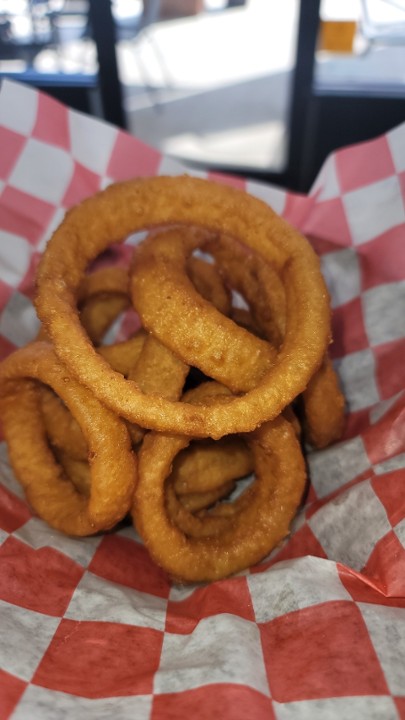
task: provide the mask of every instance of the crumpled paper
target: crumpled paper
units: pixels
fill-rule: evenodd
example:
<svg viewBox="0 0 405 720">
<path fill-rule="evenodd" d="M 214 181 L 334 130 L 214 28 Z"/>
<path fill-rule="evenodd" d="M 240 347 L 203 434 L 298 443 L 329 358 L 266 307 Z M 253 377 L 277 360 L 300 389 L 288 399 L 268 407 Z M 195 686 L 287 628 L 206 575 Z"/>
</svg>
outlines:
<svg viewBox="0 0 405 720">
<path fill-rule="evenodd" d="M 0 648 L 0 720 L 46 720 L 76 717 L 87 720 L 115 717 L 120 720 L 167 720 L 189 716 L 201 720 L 217 715 L 224 720 L 405 718 L 405 244 L 405 124 L 374 140 L 338 151 L 328 158 L 308 196 L 302 196 L 249 180 L 209 175 L 242 187 L 265 200 L 309 238 L 321 258 L 322 268 L 332 297 L 334 336 L 332 356 L 347 399 L 347 426 L 343 440 L 329 449 L 308 454 L 311 484 L 306 504 L 296 519 L 291 536 L 261 564 L 236 577 L 200 587 L 173 586 L 152 563 L 131 527 L 104 536 L 77 540 L 61 536 L 32 514 L 9 466 L 5 444 L 0 442 L 0 605 L 2 637 Z M 35 336 L 38 324 L 31 304 L 34 273 L 45 244 L 67 208 L 113 181 L 137 176 L 184 173 L 185 168 L 114 127 L 74 111 L 31 88 L 4 80 L 0 96 L 0 359 Z"/>
</svg>

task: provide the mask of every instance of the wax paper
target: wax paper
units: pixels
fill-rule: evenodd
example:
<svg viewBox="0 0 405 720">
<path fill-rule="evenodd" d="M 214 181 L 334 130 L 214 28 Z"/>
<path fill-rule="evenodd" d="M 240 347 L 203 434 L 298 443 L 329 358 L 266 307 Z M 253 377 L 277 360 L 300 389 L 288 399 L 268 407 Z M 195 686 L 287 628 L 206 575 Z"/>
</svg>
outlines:
<svg viewBox="0 0 405 720">
<path fill-rule="evenodd" d="M 262 563 L 237 576 L 211 584 L 187 587 L 172 584 L 154 565 L 130 525 L 108 534 L 84 539 L 64 538 L 31 512 L 9 466 L 5 442 L 0 442 L 0 720 L 59 720 L 63 718 L 134 720 L 165 720 L 181 718 L 235 720 L 320 720 L 405 717 L 405 212 L 405 124 L 372 141 L 339 150 L 328 158 L 307 197 L 253 181 L 199 173 L 243 188 L 267 202 L 309 238 L 318 253 L 332 298 L 334 342 L 330 351 L 347 400 L 347 422 L 343 440 L 324 451 L 309 452 L 310 491 L 287 540 Z M 38 326 L 32 305 L 34 273 L 49 236 L 70 206 L 114 181 L 137 176 L 184 173 L 185 168 L 115 127 L 72 110 L 33 89 L 5 80 L 0 91 L 0 353 L 2 358 L 34 337 Z"/>
</svg>

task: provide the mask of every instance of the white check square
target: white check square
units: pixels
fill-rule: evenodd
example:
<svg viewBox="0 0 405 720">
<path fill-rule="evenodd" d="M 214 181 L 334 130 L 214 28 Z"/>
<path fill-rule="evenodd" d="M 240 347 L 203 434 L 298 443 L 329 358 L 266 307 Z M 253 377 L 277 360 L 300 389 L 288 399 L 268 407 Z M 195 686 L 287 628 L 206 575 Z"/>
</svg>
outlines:
<svg viewBox="0 0 405 720">
<path fill-rule="evenodd" d="M 228 614 L 221 614 L 201 620 L 192 633 L 181 635 L 165 633 L 159 669 L 155 676 L 154 693 L 179 692 L 214 683 L 233 683 L 247 685 L 268 696 L 269 692 L 261 645 L 259 630 L 256 624 Z"/>
<path fill-rule="evenodd" d="M 320 508 L 308 521 L 309 525 L 330 559 L 342 563 L 355 570 L 361 570 L 365 565 L 376 543 L 392 529 L 384 507 L 374 492 L 368 480 L 354 485 Z"/>
<path fill-rule="evenodd" d="M 405 697 L 405 608 L 400 608 L 384 606 L 380 606 L 373 604 L 357 603 L 361 612 L 384 673 L 389 688 L 392 694 Z"/>
<path fill-rule="evenodd" d="M 354 299 L 360 295 L 360 273 L 358 257 L 357 253 L 351 248 L 346 249 L 331 253 L 327 253 L 321 257 L 321 268 L 331 296 L 332 307 L 335 308 L 345 304 Z"/>
<path fill-rule="evenodd" d="M 343 195 L 343 201 L 354 244 L 360 245 L 375 238 L 394 227 L 400 225 L 405 222 L 405 211 L 399 179 L 396 175 L 371 184 Z"/>
<path fill-rule="evenodd" d="M 339 600 L 351 600 L 350 596 L 340 581 L 335 563 L 321 558 L 308 556 L 278 563 L 264 573 L 254 573 L 247 578 L 257 622 L 262 623 L 267 622 L 285 614 L 325 602 Z"/>
<path fill-rule="evenodd" d="M 65 193 L 73 174 L 74 164 L 72 157 L 64 150 L 33 138 L 30 138 L 27 142 L 16 163 L 9 178 L 9 184 L 19 190 L 51 204 L 59 205 Z"/>
<path fill-rule="evenodd" d="M 1 230 L 0 233 L 0 279 L 12 287 L 17 287 L 22 278 L 25 276 L 29 266 L 31 256 L 32 248 L 26 239 L 21 236 Z"/>
<path fill-rule="evenodd" d="M 321 451 L 310 452 L 307 457 L 311 482 L 314 487 L 317 497 L 322 498 L 337 490 L 363 473 L 370 468 L 370 462 L 361 437 L 357 436 L 345 442 L 332 445 L 332 446 Z"/>
<path fill-rule="evenodd" d="M 30 300 L 19 292 L 15 292 L 11 297 L 0 317 L 0 334 L 7 338 L 10 342 L 19 347 L 22 347 L 35 338 L 39 328 L 39 322 L 34 308 Z"/>
<path fill-rule="evenodd" d="M 372 406 L 379 402 L 380 398 L 375 376 L 375 359 L 372 351 L 367 349 L 347 355 L 343 358 L 336 361 L 335 365 L 337 370 L 347 404 L 350 411 L 355 411 Z"/>
<path fill-rule="evenodd" d="M 402 123 L 401 125 L 388 132 L 386 137 L 390 148 L 392 157 L 396 171 L 399 173 L 405 171 L 405 123 Z"/>
<path fill-rule="evenodd" d="M 26 136 L 30 135 L 36 122 L 38 105 L 38 94 L 36 90 L 4 78 L 1 85 L 0 100 L 0 124 L 16 132 Z"/>
<path fill-rule="evenodd" d="M 64 617 L 75 620 L 86 621 L 112 622 L 151 628 L 162 631 L 164 630 L 166 615 L 167 601 L 161 598 L 146 594 L 125 586 L 102 579 L 90 572 L 86 572 L 76 589 Z"/>
<path fill-rule="evenodd" d="M 91 562 L 97 547 L 101 541 L 101 537 L 88 537 L 84 538 L 70 537 L 64 535 L 51 527 L 39 518 L 33 517 L 14 533 L 16 537 L 31 547 L 37 549 L 45 547 L 50 547 L 63 553 L 76 562 L 85 567 Z"/>
<path fill-rule="evenodd" d="M 405 281 L 402 282 L 383 284 L 373 288 L 363 293 L 362 298 L 363 312 L 366 331 L 371 345 L 374 346 L 402 339 L 404 335 L 405 325 Z"/>
<path fill-rule="evenodd" d="M 394 701 L 390 696 L 374 696 L 321 698 L 314 700 L 305 700 L 282 704 L 273 701 L 273 707 L 275 714 L 276 720 L 399 720 Z"/>
<path fill-rule="evenodd" d="M 118 720 L 150 720 L 150 716 L 152 701 L 152 696 L 119 697 L 105 698 L 84 698 L 36 686 L 30 684 L 24 693 L 13 715 L 13 720 L 54 720 L 70 719 L 75 720 Z"/>
<path fill-rule="evenodd" d="M 8 641 L 0 644 L 0 664 L 3 669 L 27 681 L 31 680 L 53 636 L 61 619 L 35 612 L 0 601 L 0 622 L 2 637 Z"/>
<path fill-rule="evenodd" d="M 95 173 L 101 176 L 106 174 L 108 165 L 114 145 L 116 141 L 118 130 L 113 126 L 96 119 L 71 110 L 68 111 L 68 118 L 71 141 L 71 151 L 74 159 Z"/>
</svg>

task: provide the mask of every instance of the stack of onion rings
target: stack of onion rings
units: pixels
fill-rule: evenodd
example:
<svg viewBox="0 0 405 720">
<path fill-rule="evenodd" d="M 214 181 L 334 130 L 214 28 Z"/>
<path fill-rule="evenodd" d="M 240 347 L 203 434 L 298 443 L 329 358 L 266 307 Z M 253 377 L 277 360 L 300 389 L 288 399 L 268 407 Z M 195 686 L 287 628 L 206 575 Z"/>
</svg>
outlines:
<svg viewBox="0 0 405 720">
<path fill-rule="evenodd" d="M 0 367 L 0 409 L 13 468 L 36 512 L 55 528 L 70 535 L 85 535 L 108 530 L 125 518 L 131 518 L 151 555 L 173 578 L 186 582 L 210 581 L 231 575 L 261 560 L 286 536 L 304 493 L 306 477 L 300 437 L 320 448 L 340 437 L 344 413 L 343 398 L 326 351 L 331 340 L 329 299 L 318 259 L 307 241 L 261 201 L 225 185 L 185 176 L 139 179 L 113 185 L 69 211 L 47 245 L 38 270 L 35 304 L 42 326 L 37 341 L 9 356 Z M 135 247 L 130 267 L 116 266 L 87 271 L 104 251 L 142 229 L 150 234 Z M 125 341 L 103 344 L 105 335 L 128 309 L 138 314 L 139 330 Z M 27 452 L 19 452 L 22 434 Z"/>
<path fill-rule="evenodd" d="M 10 460 L 17 476 L 24 488 L 29 502 L 37 513 L 55 528 L 72 535 L 85 535 L 111 528 L 127 514 L 131 506 L 137 475 L 136 455 L 132 452 L 129 435 L 124 422 L 114 413 L 97 400 L 89 390 L 74 379 L 56 357 L 50 345 L 45 342 L 37 342 L 17 351 L 3 362 L 1 368 L 1 409 L 4 432 L 9 449 Z M 74 486 L 67 481 L 54 457 L 48 443 L 44 424 L 41 420 L 40 392 L 42 383 L 51 388 L 61 397 L 80 426 L 88 446 L 87 456 L 91 471 L 91 484 L 89 498 L 77 492 Z"/>
</svg>

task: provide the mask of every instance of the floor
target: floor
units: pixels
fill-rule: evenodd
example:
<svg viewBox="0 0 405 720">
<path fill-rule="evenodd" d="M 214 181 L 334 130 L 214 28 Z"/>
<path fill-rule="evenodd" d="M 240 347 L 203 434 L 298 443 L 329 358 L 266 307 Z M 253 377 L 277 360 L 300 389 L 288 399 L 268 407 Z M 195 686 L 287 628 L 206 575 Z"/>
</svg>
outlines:
<svg viewBox="0 0 405 720">
<path fill-rule="evenodd" d="M 141 37 L 119 44 L 118 55 L 130 131 L 162 151 L 178 157 L 215 164 L 278 170 L 284 163 L 284 139 L 289 97 L 290 78 L 295 59 L 295 43 L 298 0 L 285 0 L 281 3 L 267 0 L 250 0 L 246 6 L 224 10 L 208 6 L 206 12 L 194 17 L 159 23 L 147 29 Z"/>
</svg>

